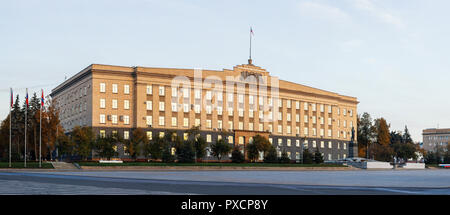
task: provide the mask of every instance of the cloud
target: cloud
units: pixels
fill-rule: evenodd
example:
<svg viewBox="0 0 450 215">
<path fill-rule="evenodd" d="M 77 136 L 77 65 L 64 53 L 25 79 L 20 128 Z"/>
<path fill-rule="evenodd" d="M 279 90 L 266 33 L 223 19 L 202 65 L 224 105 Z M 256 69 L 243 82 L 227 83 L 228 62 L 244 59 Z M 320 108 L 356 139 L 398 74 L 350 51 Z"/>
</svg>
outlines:
<svg viewBox="0 0 450 215">
<path fill-rule="evenodd" d="M 359 39 L 354 39 L 356 40 L 351 40 L 345 41 L 339 44 L 339 46 L 343 52 L 351 52 L 361 47 L 364 43 L 364 41 Z"/>
<path fill-rule="evenodd" d="M 380 20 L 385 23 L 392 25 L 396 27 L 401 28 L 405 27 L 405 25 L 401 18 L 398 17 L 388 11 L 382 7 L 380 6 L 375 5 L 371 0 L 353 0 L 354 6 L 359 9 L 362 10 L 366 11 Z"/>
<path fill-rule="evenodd" d="M 302 2 L 298 4 L 299 12 L 300 10 L 301 15 L 305 15 L 316 19 L 325 19 L 333 21 L 346 21 L 350 19 L 350 16 L 346 13 L 340 9 L 338 8 L 327 5 L 314 2 L 306 1 L 308 2 Z"/>
</svg>

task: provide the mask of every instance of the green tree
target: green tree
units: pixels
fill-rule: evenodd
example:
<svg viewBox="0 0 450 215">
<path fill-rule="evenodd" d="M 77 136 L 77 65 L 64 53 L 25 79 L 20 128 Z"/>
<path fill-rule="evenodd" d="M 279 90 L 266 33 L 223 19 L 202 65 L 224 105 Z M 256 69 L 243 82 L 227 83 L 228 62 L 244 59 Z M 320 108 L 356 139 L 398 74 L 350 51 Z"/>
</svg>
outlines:
<svg viewBox="0 0 450 215">
<path fill-rule="evenodd" d="M 91 127 L 85 127 L 75 126 L 72 131 L 72 140 L 76 147 L 75 146 L 75 151 L 83 160 L 87 160 L 87 158 L 91 155 L 93 143 L 94 143 L 94 135 Z"/>
<path fill-rule="evenodd" d="M 181 141 L 181 139 L 179 139 L 179 144 L 177 144 L 176 149 L 176 154 L 178 162 L 183 163 L 191 163 L 194 161 L 195 153 L 194 145 L 192 141 L 190 140 L 185 141 Z"/>
<path fill-rule="evenodd" d="M 373 142 L 371 141 L 374 139 L 375 135 L 374 128 L 372 122 L 371 115 L 366 112 L 359 116 L 358 114 L 357 121 L 357 132 L 358 152 L 358 156 L 363 157 L 367 157 L 368 150 L 370 146 Z"/>
<path fill-rule="evenodd" d="M 207 144 L 205 138 L 201 136 L 199 136 L 195 138 L 194 141 L 195 158 L 198 159 L 202 159 L 206 154 L 206 150 Z"/>
<path fill-rule="evenodd" d="M 277 152 L 276 151 L 275 147 L 272 146 L 272 144 L 270 148 L 267 152 L 264 158 L 264 162 L 267 163 L 274 163 L 278 162 Z"/>
<path fill-rule="evenodd" d="M 314 161 L 314 155 L 307 149 L 303 149 L 303 156 L 302 158 L 303 162 L 301 163 L 306 164 L 312 164 Z"/>
<path fill-rule="evenodd" d="M 288 154 L 284 149 L 283 151 L 280 158 L 279 157 L 279 162 L 282 163 L 289 163 L 290 161 L 290 157 L 289 159 Z"/>
<path fill-rule="evenodd" d="M 231 159 L 233 163 L 241 163 L 245 161 L 244 156 L 239 147 L 238 146 L 234 147 L 234 148 L 232 152 L 232 156 Z"/>
<path fill-rule="evenodd" d="M 224 139 L 219 139 L 221 140 L 217 140 L 216 143 L 211 145 L 211 149 L 213 156 L 217 157 L 219 163 L 222 157 L 227 155 L 232 149 L 232 147 L 227 143 L 226 143 Z"/>
<path fill-rule="evenodd" d="M 118 139 L 114 137 L 109 135 L 106 137 L 98 137 L 95 142 L 94 147 L 101 159 L 102 158 L 106 158 L 109 160 L 113 157 L 117 156 L 118 154 L 114 149 L 115 144 L 117 140 Z"/>
<path fill-rule="evenodd" d="M 156 160 L 158 159 L 162 159 L 163 152 L 167 144 L 165 139 L 160 137 L 159 135 L 155 135 L 150 142 L 147 149 L 147 153 L 151 155 L 151 158 Z"/>
<path fill-rule="evenodd" d="M 324 162 L 324 159 L 322 154 L 319 150 L 317 146 L 315 153 L 314 154 L 314 163 L 319 164 Z"/>
<path fill-rule="evenodd" d="M 126 152 L 129 153 L 132 158 L 136 158 L 138 156 L 144 154 L 146 158 L 147 157 L 149 153 L 148 151 L 149 141 L 147 136 L 144 130 L 140 128 L 137 128 L 132 131 L 132 134 L 129 141 L 124 141 L 124 145 L 126 146 Z"/>
<path fill-rule="evenodd" d="M 258 160 L 259 152 L 257 143 L 253 142 L 246 144 L 246 149 L 247 157 L 250 161 L 251 162 L 256 162 L 257 158 Z"/>
</svg>

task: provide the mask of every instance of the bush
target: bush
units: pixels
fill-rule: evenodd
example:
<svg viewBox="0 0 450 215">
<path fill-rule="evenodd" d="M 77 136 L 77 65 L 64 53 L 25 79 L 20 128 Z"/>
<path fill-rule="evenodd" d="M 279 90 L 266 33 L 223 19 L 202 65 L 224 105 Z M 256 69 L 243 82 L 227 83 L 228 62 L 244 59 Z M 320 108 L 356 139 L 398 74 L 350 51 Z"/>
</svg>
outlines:
<svg viewBox="0 0 450 215">
<path fill-rule="evenodd" d="M 171 152 L 171 148 L 170 147 L 166 147 L 162 153 L 162 162 L 166 163 L 170 163 L 174 162 L 175 158 L 172 154 Z"/>
<path fill-rule="evenodd" d="M 277 154 L 276 151 L 275 147 L 271 146 L 271 147 L 268 151 L 265 157 L 264 158 L 264 162 L 267 163 L 274 163 L 278 162 Z"/>
<path fill-rule="evenodd" d="M 232 155 L 231 159 L 233 163 L 243 163 L 244 161 L 244 156 L 240 150 L 239 147 L 235 147 L 233 151 L 232 150 Z"/>
<path fill-rule="evenodd" d="M 288 163 L 290 162 L 290 158 L 288 156 L 286 151 L 283 151 L 281 157 L 279 158 L 279 162 L 282 163 Z"/>
<path fill-rule="evenodd" d="M 305 164 L 312 164 L 314 160 L 313 155 L 308 149 L 304 149 L 303 152 L 302 163 Z"/>
<path fill-rule="evenodd" d="M 324 161 L 323 157 L 318 148 L 316 148 L 316 152 L 314 154 L 314 163 L 319 164 L 324 162 Z"/>
<path fill-rule="evenodd" d="M 184 141 L 179 144 L 176 149 L 176 155 L 179 163 L 190 163 L 194 162 L 195 153 L 193 143 L 190 141 Z"/>
</svg>

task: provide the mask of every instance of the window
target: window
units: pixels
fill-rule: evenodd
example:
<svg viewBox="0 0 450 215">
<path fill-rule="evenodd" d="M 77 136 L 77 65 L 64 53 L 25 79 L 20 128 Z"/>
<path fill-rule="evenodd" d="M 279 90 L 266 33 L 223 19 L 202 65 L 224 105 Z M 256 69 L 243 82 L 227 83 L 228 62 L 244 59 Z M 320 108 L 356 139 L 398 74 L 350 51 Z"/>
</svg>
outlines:
<svg viewBox="0 0 450 215">
<path fill-rule="evenodd" d="M 308 105 L 306 101 L 304 104 L 304 110 L 308 110 Z"/>
<path fill-rule="evenodd" d="M 292 133 L 291 128 L 291 126 L 289 124 L 287 127 L 287 133 L 290 134 Z"/>
<path fill-rule="evenodd" d="M 124 115 L 123 117 L 124 123 L 125 125 L 129 125 L 129 116 L 128 115 Z"/>
<path fill-rule="evenodd" d="M 346 116 L 346 109 L 344 107 L 343 111 L 343 115 Z"/>
<path fill-rule="evenodd" d="M 217 123 L 217 127 L 220 129 L 224 128 L 223 127 L 222 120 L 218 120 Z"/>
<path fill-rule="evenodd" d="M 130 93 L 130 89 L 129 85 L 124 85 L 124 94 L 129 94 Z"/>
<path fill-rule="evenodd" d="M 318 147 L 317 146 L 315 139 L 312 143 L 312 147 L 314 148 Z"/>
<path fill-rule="evenodd" d="M 112 109 L 117 109 L 118 107 L 117 101 L 118 100 L 114 99 L 112 101 Z"/>
<path fill-rule="evenodd" d="M 183 95 L 184 98 L 189 98 L 189 89 L 188 88 L 184 88 L 182 89 Z"/>
<path fill-rule="evenodd" d="M 212 100 L 212 95 L 211 91 L 206 91 L 206 98 L 208 101 Z"/>
<path fill-rule="evenodd" d="M 232 121 L 228 121 L 228 125 L 229 129 L 233 129 L 233 122 Z"/>
<path fill-rule="evenodd" d="M 320 147 L 323 148 L 324 148 L 324 141 L 321 141 L 320 143 Z"/>
<path fill-rule="evenodd" d="M 200 113 L 200 105 L 198 104 L 196 104 L 195 103 L 194 108 L 195 113 Z"/>
<path fill-rule="evenodd" d="M 324 105 L 322 104 L 320 104 L 320 112 L 324 112 Z"/>
<path fill-rule="evenodd" d="M 264 98 L 265 97 L 261 96 L 259 98 L 259 105 L 262 106 L 263 106 L 264 102 Z"/>
<path fill-rule="evenodd" d="M 282 125 L 278 125 L 278 133 L 282 133 Z"/>
<path fill-rule="evenodd" d="M 159 124 L 160 126 L 164 126 L 165 124 L 165 120 L 164 116 L 160 116 L 159 119 Z"/>
<path fill-rule="evenodd" d="M 312 111 L 316 111 L 316 104 L 312 104 Z"/>
<path fill-rule="evenodd" d="M 291 100 L 287 100 L 287 108 L 291 108 Z"/>
<path fill-rule="evenodd" d="M 195 89 L 194 94 L 194 98 L 197 99 L 201 99 L 201 91 L 199 89 Z"/>
<path fill-rule="evenodd" d="M 324 122 L 324 117 L 320 117 L 320 124 L 322 124 L 323 126 Z"/>
<path fill-rule="evenodd" d="M 252 127 L 254 127 L 254 123 L 249 123 L 248 126 L 249 126 L 249 130 L 251 131 L 255 128 Z"/>
<path fill-rule="evenodd" d="M 105 124 L 105 114 L 100 114 L 100 122 L 101 124 Z"/>
<path fill-rule="evenodd" d="M 218 106 L 217 109 L 217 115 L 222 115 L 223 109 L 221 106 Z"/>
<path fill-rule="evenodd" d="M 159 95 L 161 96 L 165 96 L 165 87 L 163 86 L 159 86 Z"/>
<path fill-rule="evenodd" d="M 278 145 L 281 146 L 282 146 L 283 142 L 283 139 L 279 138 L 278 139 Z"/>
<path fill-rule="evenodd" d="M 308 116 L 306 115 L 304 115 L 304 122 L 307 123 L 308 123 Z"/>
<path fill-rule="evenodd" d="M 320 130 L 320 136 L 322 136 L 323 138 L 324 134 L 324 129 L 322 127 Z"/>
<path fill-rule="evenodd" d="M 170 125 L 174 126 L 177 126 L 177 118 L 176 117 L 172 117 L 172 124 Z"/>
<path fill-rule="evenodd" d="M 195 124 L 195 126 L 200 126 L 200 119 L 196 118 L 194 122 Z"/>
<path fill-rule="evenodd" d="M 188 140 L 188 133 L 183 133 L 183 138 L 184 140 Z"/>
<path fill-rule="evenodd" d="M 146 134 L 148 140 L 152 140 L 152 135 L 153 137 L 152 132 L 153 131 L 147 131 Z"/>
<path fill-rule="evenodd" d="M 183 121 L 183 126 L 185 127 L 189 127 L 189 118 L 184 118 Z"/>
<path fill-rule="evenodd" d="M 244 111 L 243 109 L 238 109 L 238 113 L 239 117 L 243 117 Z"/>
<path fill-rule="evenodd" d="M 249 104 L 254 104 L 254 96 L 253 95 L 249 95 Z"/>
<path fill-rule="evenodd" d="M 229 116 L 233 116 L 233 109 L 234 108 L 230 107 L 228 109 L 228 114 Z"/>
<path fill-rule="evenodd" d="M 300 140 L 296 140 L 296 147 L 300 147 Z"/>
<path fill-rule="evenodd" d="M 146 89 L 146 93 L 150 95 L 152 94 L 152 85 L 147 85 Z"/>
<path fill-rule="evenodd" d="M 219 101 L 223 101 L 223 93 L 222 92 L 218 92 L 217 95 L 217 100 Z"/>
<path fill-rule="evenodd" d="M 332 154 L 328 154 L 328 160 L 332 160 Z"/>
<path fill-rule="evenodd" d="M 330 148 L 331 150 L 332 146 L 332 142 L 330 140 L 328 143 L 328 148 Z"/>
<path fill-rule="evenodd" d="M 172 95 L 172 97 L 177 97 L 177 93 L 178 89 L 176 87 L 172 87 L 171 89 Z"/>
<path fill-rule="evenodd" d="M 105 138 L 106 136 L 106 131 L 104 130 L 100 130 L 100 136 L 101 138 Z"/>
<path fill-rule="evenodd" d="M 296 134 L 299 135 L 300 135 L 300 127 L 298 126 L 296 126 Z"/>
<path fill-rule="evenodd" d="M 118 92 L 118 85 L 116 84 L 112 84 L 112 93 L 117 94 Z"/>
<path fill-rule="evenodd" d="M 308 134 L 308 128 L 306 126 L 304 129 L 304 135 L 307 136 Z"/>
<path fill-rule="evenodd" d="M 228 143 L 233 144 L 234 140 L 233 142 L 233 136 L 228 136 Z"/>
<path fill-rule="evenodd" d="M 328 113 L 332 113 L 332 106 L 330 105 L 328 105 Z"/>
<path fill-rule="evenodd" d="M 238 96 L 238 102 L 240 103 L 244 103 L 244 95 L 240 94 Z"/>
<path fill-rule="evenodd" d="M 239 122 L 238 124 L 238 128 L 241 130 L 245 129 L 243 127 L 243 122 Z"/>
<path fill-rule="evenodd" d="M 259 131 L 263 131 L 264 129 L 263 128 L 263 124 L 261 123 L 259 123 Z"/>
<path fill-rule="evenodd" d="M 177 103 L 171 103 L 171 106 L 172 112 L 177 112 L 178 108 L 177 107 Z"/>
<path fill-rule="evenodd" d="M 291 145 L 291 139 L 287 139 L 287 146 L 290 147 Z"/>
<path fill-rule="evenodd" d="M 100 83 L 100 92 L 105 93 L 106 91 L 106 84 L 104 83 Z"/>
<path fill-rule="evenodd" d="M 212 113 L 212 109 L 211 105 L 207 105 L 206 108 L 206 112 L 207 114 L 211 114 Z"/>
<path fill-rule="evenodd" d="M 124 139 L 127 140 L 129 139 L 129 131 L 124 131 L 123 136 Z"/>
<path fill-rule="evenodd" d="M 212 128 L 212 121 L 208 119 L 207 121 L 206 119 L 206 128 Z"/>
<path fill-rule="evenodd" d="M 291 113 L 287 113 L 287 121 L 291 121 Z"/>
<path fill-rule="evenodd" d="M 117 116 L 118 115 L 112 115 L 111 118 L 112 120 L 112 124 L 117 124 L 118 123 Z"/>
<path fill-rule="evenodd" d="M 183 111 L 186 113 L 190 112 L 189 111 L 189 104 L 183 104 Z"/>
<path fill-rule="evenodd" d="M 328 129 L 328 137 L 331 137 L 332 135 L 332 130 L 330 129 Z"/>
<path fill-rule="evenodd" d="M 328 118 L 328 125 L 332 125 L 332 118 Z"/>
<path fill-rule="evenodd" d="M 300 122 L 300 114 L 296 114 L 296 122 Z"/>
<path fill-rule="evenodd" d="M 283 100 L 281 99 L 277 99 L 279 108 L 283 107 Z"/>
<path fill-rule="evenodd" d="M 129 109 L 129 100 L 124 100 L 124 109 L 127 110 Z"/>
<path fill-rule="evenodd" d="M 278 120 L 282 120 L 282 112 L 278 112 Z"/>
<path fill-rule="evenodd" d="M 159 111 L 164 111 L 165 109 L 165 102 L 159 102 Z"/>
<path fill-rule="evenodd" d="M 316 116 L 313 116 L 312 119 L 312 123 L 315 124 L 316 124 Z"/>
<path fill-rule="evenodd" d="M 152 125 L 152 116 L 146 116 L 146 124 L 150 126 Z"/>
<path fill-rule="evenodd" d="M 316 128 L 314 128 L 312 129 L 313 133 L 312 131 L 314 137 L 315 136 L 317 135 L 316 130 Z"/>
<path fill-rule="evenodd" d="M 147 110 L 152 110 L 152 101 L 146 101 L 146 106 Z"/>
<path fill-rule="evenodd" d="M 207 134 L 206 136 L 206 140 L 208 143 L 212 142 L 212 135 L 211 134 Z"/>
<path fill-rule="evenodd" d="M 106 103 L 105 100 L 106 99 L 100 99 L 100 108 L 105 108 L 106 105 L 104 104 Z"/>
<path fill-rule="evenodd" d="M 296 106 L 296 109 L 300 109 L 300 102 L 298 101 L 295 102 Z"/>
<path fill-rule="evenodd" d="M 228 102 L 233 102 L 233 94 L 232 93 L 228 93 L 228 99 L 227 97 Z"/>
</svg>

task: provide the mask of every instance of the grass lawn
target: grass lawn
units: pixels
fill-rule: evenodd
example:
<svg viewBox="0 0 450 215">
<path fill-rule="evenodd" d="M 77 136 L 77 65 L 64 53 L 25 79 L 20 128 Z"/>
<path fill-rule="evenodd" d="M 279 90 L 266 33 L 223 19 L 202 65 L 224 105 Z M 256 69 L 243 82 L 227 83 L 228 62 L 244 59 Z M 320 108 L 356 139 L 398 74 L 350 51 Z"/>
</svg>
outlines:
<svg viewBox="0 0 450 215">
<path fill-rule="evenodd" d="M 39 164 L 40 163 L 32 161 L 34 162 L 27 161 L 27 166 L 26 168 L 35 168 L 39 168 Z M 24 162 L 12 162 L 12 167 L 10 168 L 24 168 Z M 53 165 L 50 163 L 45 163 L 43 162 L 42 164 L 42 168 L 47 169 L 53 169 Z M 9 162 L 0 162 L 0 168 L 9 168 Z"/>
<path fill-rule="evenodd" d="M 345 167 L 347 166 L 336 164 L 291 164 L 269 163 L 168 163 L 148 162 L 150 163 L 144 162 L 135 162 L 113 163 L 109 163 L 87 162 L 79 162 L 78 164 L 81 166 L 213 166 L 236 167 Z"/>
</svg>

